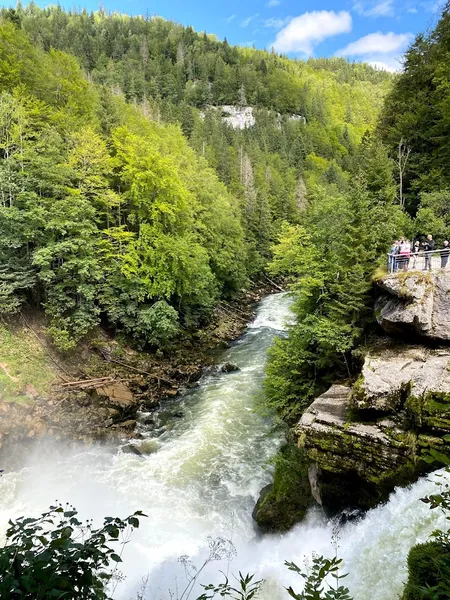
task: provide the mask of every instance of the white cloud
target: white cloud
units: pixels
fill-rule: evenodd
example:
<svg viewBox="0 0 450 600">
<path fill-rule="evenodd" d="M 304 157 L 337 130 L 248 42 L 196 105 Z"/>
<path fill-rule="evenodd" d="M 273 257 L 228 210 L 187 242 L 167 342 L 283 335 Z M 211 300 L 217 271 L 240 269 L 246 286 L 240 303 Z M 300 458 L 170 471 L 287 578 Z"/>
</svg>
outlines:
<svg viewBox="0 0 450 600">
<path fill-rule="evenodd" d="M 230 15 L 227 19 L 226 17 L 226 22 L 229 23 L 230 23 L 236 18 L 236 14 L 234 14 Z"/>
<path fill-rule="evenodd" d="M 243 20 L 240 24 L 241 27 L 244 28 L 248 27 L 249 23 L 258 17 L 259 16 L 259 12 L 255 14 L 250 16 Z"/>
<path fill-rule="evenodd" d="M 392 72 L 401 71 L 403 54 L 414 36 L 410 33 L 401 34 L 376 32 L 365 36 L 349 44 L 344 48 L 335 53 L 338 56 L 362 60 L 376 68 Z"/>
<path fill-rule="evenodd" d="M 423 0 L 419 2 L 414 2 L 413 4 L 418 6 L 418 7 L 426 12 L 434 14 L 442 12 L 445 5 L 445 0 Z M 407 12 L 412 12 L 408 7 Z"/>
<path fill-rule="evenodd" d="M 352 57 L 365 56 L 379 54 L 385 54 L 402 53 L 411 41 L 413 37 L 412 33 L 400 34 L 396 34 L 392 32 L 386 33 L 377 32 L 365 36 L 349 44 L 344 48 L 335 53 L 337 56 L 346 57 Z"/>
<path fill-rule="evenodd" d="M 267 7 L 270 8 L 276 7 L 280 5 L 281 4 L 281 0 L 269 0 L 266 4 Z"/>
<path fill-rule="evenodd" d="M 284 18 L 273 18 L 265 19 L 264 22 L 264 27 L 268 28 L 272 28 L 276 30 L 278 30 L 286 26 L 292 18 L 293 17 L 288 17 Z"/>
<path fill-rule="evenodd" d="M 352 28 L 352 19 L 350 14 L 346 11 L 337 12 L 321 10 L 323 11 L 317 11 L 307 12 L 297 17 L 291 19 L 289 23 L 278 33 L 276 39 L 272 45 L 277 52 L 286 53 L 301 53 L 307 55 L 311 55 L 315 46 L 327 38 L 340 34 L 350 32 Z"/>
<path fill-rule="evenodd" d="M 359 0 L 353 4 L 353 10 L 362 16 L 367 17 L 383 17 L 394 16 L 394 9 L 393 0 L 383 0 L 379 1 L 375 0 Z"/>
</svg>

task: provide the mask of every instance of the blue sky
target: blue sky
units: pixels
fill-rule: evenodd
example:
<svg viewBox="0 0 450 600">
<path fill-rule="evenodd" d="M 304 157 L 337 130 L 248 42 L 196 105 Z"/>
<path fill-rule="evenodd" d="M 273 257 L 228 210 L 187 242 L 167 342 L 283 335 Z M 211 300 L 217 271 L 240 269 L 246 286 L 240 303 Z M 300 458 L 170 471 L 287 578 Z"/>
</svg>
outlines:
<svg viewBox="0 0 450 600">
<path fill-rule="evenodd" d="M 186 25 L 191 25 L 197 30 L 215 34 L 222 39 L 226 37 L 230 43 L 271 49 L 272 45 L 277 51 L 300 58 L 342 55 L 350 60 L 365 61 L 390 70 L 399 70 L 402 53 L 417 33 L 433 26 L 438 18 L 442 2 L 438 0 L 322 0 L 318 2 L 307 0 L 210 0 L 102 0 L 102 4 L 106 10 L 137 14 L 159 15 Z M 98 10 L 99 0 L 81 0 L 73 1 L 59 0 L 64 8 L 84 7 L 90 10 Z M 48 0 L 34 0 L 41 7 L 49 4 Z M 14 5 L 14 2 L 0 2 L 4 5 Z"/>
</svg>

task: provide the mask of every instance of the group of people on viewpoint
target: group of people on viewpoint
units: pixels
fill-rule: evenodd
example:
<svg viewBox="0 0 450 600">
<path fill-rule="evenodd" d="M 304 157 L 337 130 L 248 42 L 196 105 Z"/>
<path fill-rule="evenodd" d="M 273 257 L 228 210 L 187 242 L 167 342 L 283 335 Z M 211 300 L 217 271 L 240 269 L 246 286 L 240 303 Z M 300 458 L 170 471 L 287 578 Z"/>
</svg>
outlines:
<svg viewBox="0 0 450 600">
<path fill-rule="evenodd" d="M 413 269 L 420 268 L 419 260 L 423 260 L 422 267 L 423 270 L 432 270 L 432 257 L 437 255 L 440 259 L 440 267 L 444 270 L 447 266 L 450 254 L 450 248 L 449 241 L 445 240 L 440 248 L 436 248 L 436 243 L 433 239 L 432 235 L 428 235 L 425 241 L 421 241 L 417 240 L 413 243 L 405 239 L 397 240 L 393 241 L 388 257 L 388 269 L 390 273 L 396 272 L 401 270 L 406 271 L 411 267 Z"/>
</svg>

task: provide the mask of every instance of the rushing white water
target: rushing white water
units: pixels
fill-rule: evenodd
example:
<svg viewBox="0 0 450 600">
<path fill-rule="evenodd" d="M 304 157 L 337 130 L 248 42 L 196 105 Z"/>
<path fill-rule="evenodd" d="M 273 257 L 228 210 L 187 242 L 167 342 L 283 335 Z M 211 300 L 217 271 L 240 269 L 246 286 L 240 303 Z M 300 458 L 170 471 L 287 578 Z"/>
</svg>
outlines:
<svg viewBox="0 0 450 600">
<path fill-rule="evenodd" d="M 207 554 L 206 536 L 231 538 L 237 550 L 237 557 L 229 564 L 211 563 L 202 578 L 203 582 L 218 581 L 218 569 L 255 572 L 267 580 L 261 595 L 266 600 L 286 599 L 285 585 L 301 586 L 295 575 L 285 569 L 283 560 L 292 560 L 300 564 L 314 551 L 332 556 L 333 523 L 326 521 L 319 510 L 312 510 L 304 522 L 285 535 L 259 537 L 250 517 L 260 489 L 270 480 L 270 460 L 282 440 L 280 432 L 274 431 L 271 423 L 254 412 L 254 402 L 260 393 L 266 352 L 274 337 L 280 334 L 289 315 L 289 298 L 282 294 L 267 297 L 259 307 L 257 317 L 241 340 L 223 353 L 219 360 L 234 362 L 241 369 L 233 373 L 212 373 L 197 388 L 169 405 L 157 416 L 155 426 L 141 429 L 155 452 L 143 458 L 98 447 L 69 452 L 57 447 L 45 455 L 38 449 L 22 470 L 0 478 L 0 525 L 4 526 L 9 518 L 24 514 L 38 514 L 56 500 L 72 502 L 84 517 L 92 517 L 99 522 L 104 515 L 125 516 L 140 508 L 148 515 L 125 550 L 123 570 L 128 578 L 116 590 L 115 597 L 121 600 L 135 598 L 142 578 L 149 574 L 147 597 L 157 600 L 169 599 L 169 588 L 181 590 L 185 587 L 184 572 L 177 560 L 180 555 L 189 555 L 198 566 Z M 418 541 L 424 541 L 439 524 L 439 513 L 430 509 L 418 499 L 434 490 L 434 485 L 425 479 L 410 488 L 396 491 L 386 505 L 369 512 L 362 520 L 345 525 L 340 532 L 340 553 L 350 574 L 347 581 L 355 600 L 395 600 L 406 577 L 405 560 L 409 548 Z"/>
</svg>

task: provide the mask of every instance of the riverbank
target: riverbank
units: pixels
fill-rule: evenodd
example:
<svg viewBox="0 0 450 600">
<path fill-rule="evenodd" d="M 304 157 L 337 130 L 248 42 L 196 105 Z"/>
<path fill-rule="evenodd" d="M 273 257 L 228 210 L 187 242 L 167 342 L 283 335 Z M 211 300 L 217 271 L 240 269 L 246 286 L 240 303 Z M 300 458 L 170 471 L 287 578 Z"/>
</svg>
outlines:
<svg viewBox="0 0 450 600">
<path fill-rule="evenodd" d="M 138 411 L 151 412 L 167 399 L 176 397 L 183 391 L 196 385 L 203 372 L 215 363 L 215 352 L 241 336 L 249 322 L 253 319 L 255 305 L 264 296 L 278 290 L 269 282 L 261 282 L 231 302 L 219 304 L 207 326 L 194 332 L 186 333 L 169 352 L 144 352 L 134 349 L 127 341 L 100 328 L 72 353 L 63 355 L 52 347 L 45 333 L 46 324 L 41 314 L 26 311 L 18 317 L 0 326 L 0 454 L 3 466 L 17 456 L 18 445 L 25 450 L 35 438 L 49 437 L 69 443 L 118 442 L 138 437 L 135 428 Z M 8 451 L 13 444 L 15 448 L 14 454 Z"/>
<path fill-rule="evenodd" d="M 264 299 L 258 307 L 256 317 L 241 340 L 216 356 L 217 362 L 236 364 L 241 370 L 230 373 L 219 373 L 203 378 L 199 386 L 161 408 L 163 413 L 175 404 L 185 415 L 169 422 L 165 432 L 157 436 L 153 425 L 139 426 L 147 444 L 153 444 L 153 452 L 142 457 L 110 450 L 107 445 L 78 446 L 70 449 L 65 442 L 35 449 L 17 470 L 7 468 L 0 480 L 0 534 L 5 531 L 9 519 L 40 514 L 58 499 L 61 503 L 69 502 L 77 508 L 82 519 L 89 518 L 100 524 L 106 515 L 125 517 L 140 509 L 147 515 L 126 546 L 121 567 L 125 577 L 119 584 L 115 594 L 117 600 L 134 599 L 148 575 L 147 597 L 169 600 L 175 581 L 183 583 L 186 578 L 178 557 L 185 554 L 200 568 L 210 551 L 209 540 L 231 539 L 238 553 L 231 562 L 213 562 L 203 573 L 193 598 L 204 592 L 200 584 L 217 583 L 223 581 L 221 571 L 229 568 L 230 574 L 255 573 L 255 580 L 266 579 L 261 600 L 286 600 L 288 586 L 299 587 L 299 576 L 284 566 L 285 559 L 301 565 L 315 553 L 333 557 L 336 545 L 336 522 L 325 518 L 319 509 L 311 509 L 304 521 L 284 535 L 258 536 L 251 515 L 259 490 L 271 481 L 270 459 L 283 440 L 282 432 L 274 430 L 271 421 L 254 411 L 255 402 L 260 395 L 266 352 L 289 315 L 289 298 L 275 294 Z M 418 541 L 426 541 L 433 530 L 445 527 L 445 516 L 419 500 L 437 490 L 434 482 L 422 479 L 411 487 L 397 490 L 386 503 L 354 521 L 341 524 L 339 531 L 339 556 L 345 563 L 346 582 L 355 600 L 395 600 L 402 592 L 407 577 L 406 560 L 409 549 Z"/>
</svg>

